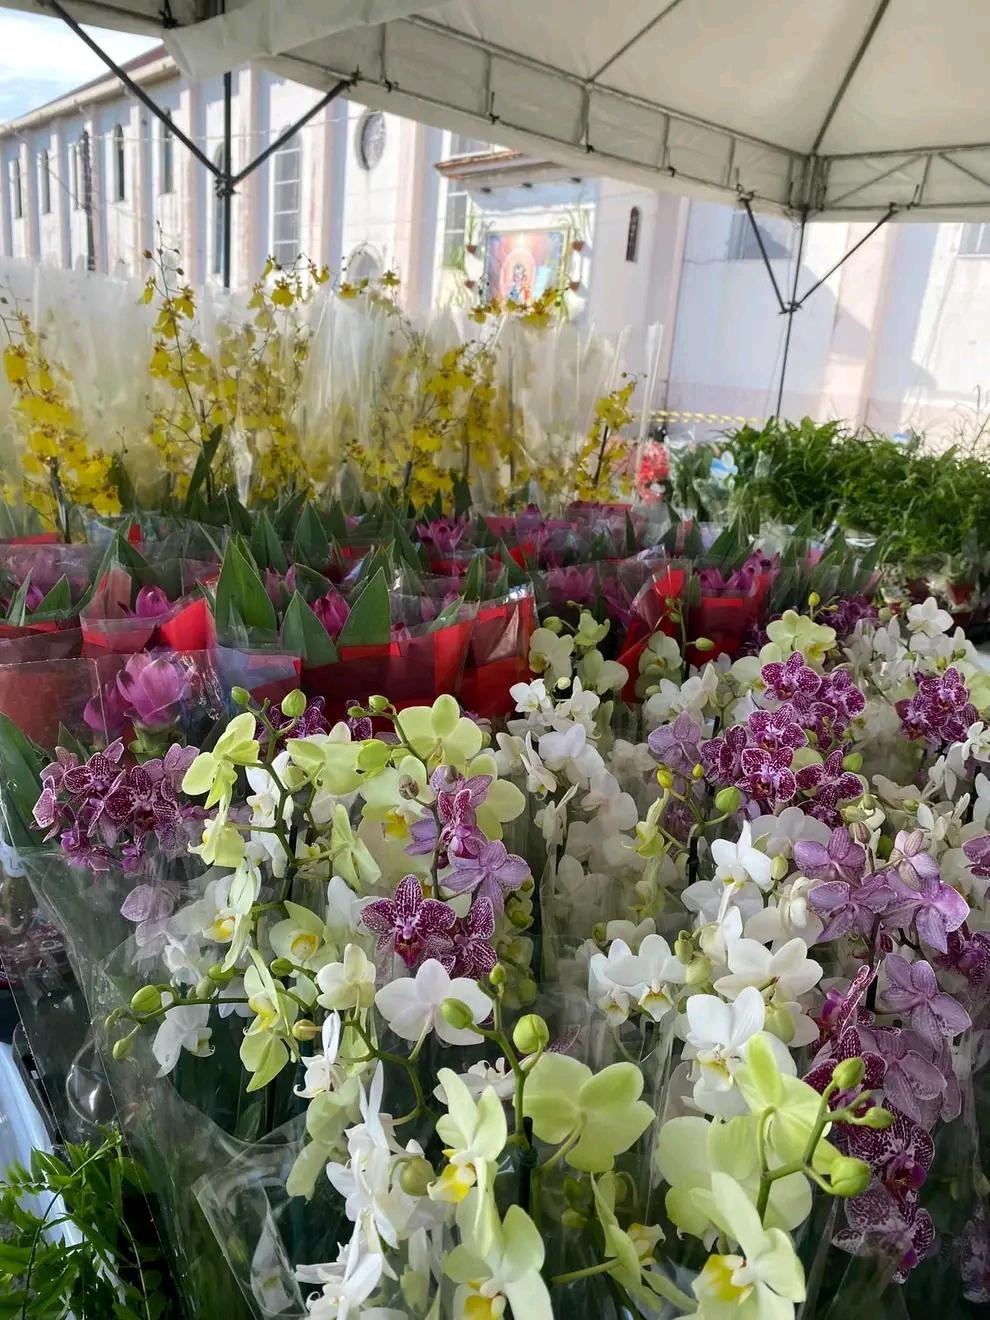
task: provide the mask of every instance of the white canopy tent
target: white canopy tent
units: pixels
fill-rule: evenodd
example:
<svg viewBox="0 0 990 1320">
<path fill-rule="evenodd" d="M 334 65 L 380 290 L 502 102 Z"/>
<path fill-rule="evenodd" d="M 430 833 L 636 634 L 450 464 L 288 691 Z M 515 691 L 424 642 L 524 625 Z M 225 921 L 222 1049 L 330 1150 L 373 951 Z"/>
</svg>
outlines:
<svg viewBox="0 0 990 1320">
<path fill-rule="evenodd" d="M 250 62 L 325 92 L 308 113 L 237 174 L 217 166 L 173 124 L 171 129 L 213 175 L 229 231 L 230 196 L 243 178 L 335 97 L 347 92 L 365 104 L 613 177 L 745 207 L 781 312 L 787 319 L 776 405 L 780 410 L 794 315 L 814 291 L 880 226 L 892 220 L 980 219 L 990 216 L 990 92 L 985 53 L 990 47 L 990 0 L 688 0 L 299 0 L 0 0 L 7 7 L 53 14 L 67 22 L 155 115 L 162 112 L 80 27 L 80 23 L 160 34 L 181 69 L 194 79 L 224 74 L 226 157 L 230 161 L 231 69 Z M 802 295 L 797 288 L 808 220 L 870 221 L 875 226 Z M 792 287 L 782 292 L 752 211 L 783 211 L 801 221 Z"/>
<path fill-rule="evenodd" d="M 698 0 L 455 0 L 225 0 L 65 0 L 64 9 L 80 22 L 161 33 L 181 67 L 194 77 L 224 72 L 251 59 L 298 81 L 325 89 L 346 81 L 358 100 L 381 108 L 631 181 L 824 219 L 958 219 L 990 213 L 990 83 L 985 72 L 990 43 L 990 4 L 985 0 Z M 51 0 L 13 0 L 13 7 L 53 13 Z"/>
</svg>

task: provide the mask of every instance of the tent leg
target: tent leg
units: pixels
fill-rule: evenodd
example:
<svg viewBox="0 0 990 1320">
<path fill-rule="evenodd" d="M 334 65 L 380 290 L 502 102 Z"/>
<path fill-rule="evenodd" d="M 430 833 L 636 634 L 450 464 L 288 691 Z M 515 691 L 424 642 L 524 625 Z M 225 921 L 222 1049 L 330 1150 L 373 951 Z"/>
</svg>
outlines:
<svg viewBox="0 0 990 1320">
<path fill-rule="evenodd" d="M 223 245 L 222 273 L 223 287 L 229 291 L 231 284 L 232 198 L 233 194 L 232 177 L 232 73 L 226 72 L 223 79 L 224 95 L 224 133 L 223 156 L 224 178 L 221 184 L 223 191 L 221 196 Z"/>
<path fill-rule="evenodd" d="M 803 211 L 801 220 L 790 303 L 784 310 L 787 318 L 776 405 L 773 417 L 779 419 L 781 409 L 793 324 L 793 318 L 800 305 L 797 301 L 797 289 L 807 221 L 807 211 Z"/>
</svg>

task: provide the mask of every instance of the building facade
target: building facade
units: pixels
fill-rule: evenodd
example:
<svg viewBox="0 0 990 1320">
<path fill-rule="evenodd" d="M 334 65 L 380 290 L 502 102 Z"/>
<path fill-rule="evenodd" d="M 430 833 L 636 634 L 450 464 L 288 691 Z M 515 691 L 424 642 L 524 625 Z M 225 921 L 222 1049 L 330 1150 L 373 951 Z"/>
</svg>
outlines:
<svg viewBox="0 0 990 1320">
<path fill-rule="evenodd" d="M 286 263 L 301 253 L 354 279 L 396 269 L 408 311 L 418 313 L 445 302 L 470 303 L 485 289 L 526 299 L 552 283 L 565 285 L 572 313 L 609 335 L 625 335 L 625 357 L 632 369 L 646 373 L 650 326 L 662 326 L 653 406 L 684 415 L 700 434 L 722 425 L 722 417 L 763 418 L 775 407 L 786 326 L 746 213 L 566 169 L 339 99 L 322 110 L 238 186 L 232 205 L 230 283 L 241 288 L 257 277 L 269 253 Z M 990 224 L 887 224 L 814 292 L 794 319 L 782 409 L 785 415 L 839 416 L 884 430 L 970 428 L 990 385 Z M 220 285 L 224 266 L 222 210 L 209 174 L 172 132 L 108 75 L 0 128 L 0 252 L 5 258 L 120 276 L 141 274 L 144 250 L 163 241 L 180 250 L 186 276 L 195 284 Z M 314 105 L 320 93 L 253 68 L 233 73 L 232 165 L 238 171 Z M 216 164 L 223 163 L 223 81 L 189 84 L 159 47 L 129 62 L 127 71 Z M 800 296 L 867 232 L 868 225 L 809 225 L 795 282 L 798 228 L 783 218 L 760 219 L 763 240 L 781 291 Z"/>
</svg>

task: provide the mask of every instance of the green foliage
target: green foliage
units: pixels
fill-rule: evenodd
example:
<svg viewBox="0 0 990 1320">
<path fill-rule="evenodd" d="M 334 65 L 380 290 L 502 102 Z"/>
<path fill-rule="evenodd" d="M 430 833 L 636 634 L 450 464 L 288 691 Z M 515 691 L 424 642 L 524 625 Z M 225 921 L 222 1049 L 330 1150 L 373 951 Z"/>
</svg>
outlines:
<svg viewBox="0 0 990 1320">
<path fill-rule="evenodd" d="M 0 1318 L 51 1320 L 68 1315 L 95 1320 L 166 1320 L 179 1315 L 146 1202 L 147 1180 L 140 1166 L 125 1153 L 119 1132 L 110 1132 L 101 1144 L 67 1145 L 63 1157 L 36 1150 L 32 1154 L 30 1171 L 15 1165 L 0 1184 L 0 1218 L 7 1235 L 0 1243 Z M 22 1203 L 32 1197 L 49 1204 L 42 1216 L 34 1213 Z M 76 1229 L 64 1241 L 60 1230 L 62 1225 Z"/>
<path fill-rule="evenodd" d="M 739 469 L 733 486 L 736 504 L 756 520 L 774 520 L 790 524 L 809 519 L 819 533 L 835 525 L 850 534 L 864 534 L 884 542 L 884 559 L 914 571 L 937 565 L 965 574 L 977 566 L 990 547 L 990 455 L 958 445 L 938 452 L 916 435 L 902 442 L 868 431 L 851 432 L 836 421 L 818 425 L 806 418 L 799 423 L 769 420 L 763 428 L 744 427 L 726 437 Z"/>
</svg>

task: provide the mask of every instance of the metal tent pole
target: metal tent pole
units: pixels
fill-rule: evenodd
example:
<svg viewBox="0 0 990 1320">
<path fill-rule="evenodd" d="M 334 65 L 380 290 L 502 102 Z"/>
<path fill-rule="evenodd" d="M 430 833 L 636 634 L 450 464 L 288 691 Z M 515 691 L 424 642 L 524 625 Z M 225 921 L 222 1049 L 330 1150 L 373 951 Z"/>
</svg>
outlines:
<svg viewBox="0 0 990 1320">
<path fill-rule="evenodd" d="M 785 311 L 787 322 L 783 350 L 776 407 L 773 415 L 775 419 L 779 418 L 782 401 L 794 316 L 799 306 L 797 302 L 797 287 L 800 271 L 800 263 L 802 258 L 807 218 L 807 209 L 802 212 L 799 233 L 799 237 L 790 302 Z"/>
<path fill-rule="evenodd" d="M 231 198 L 237 186 L 331 102 L 357 82 L 357 75 L 340 80 L 278 137 L 235 175 L 232 168 L 232 76 L 230 72 L 224 74 L 224 151 L 223 168 L 218 167 L 200 147 L 174 123 L 168 113 L 160 108 L 147 94 L 82 27 L 58 0 L 44 0 L 48 7 L 91 49 L 132 95 L 180 141 L 213 177 L 222 208 L 223 257 L 222 274 L 224 288 L 230 288 L 231 258 Z M 166 16 L 171 17 L 167 2 L 165 8 Z"/>
<path fill-rule="evenodd" d="M 224 289 L 229 290 L 231 271 L 232 207 L 233 187 L 231 179 L 232 171 L 232 74 L 228 71 L 223 76 L 224 100 L 224 131 L 223 160 L 224 176 L 216 185 L 222 209 L 222 231 L 223 237 L 222 276 Z"/>
</svg>

